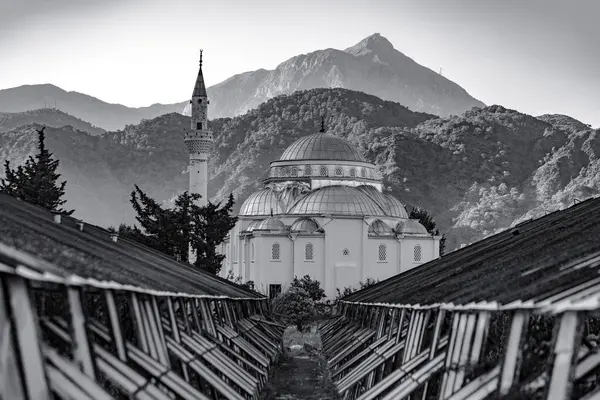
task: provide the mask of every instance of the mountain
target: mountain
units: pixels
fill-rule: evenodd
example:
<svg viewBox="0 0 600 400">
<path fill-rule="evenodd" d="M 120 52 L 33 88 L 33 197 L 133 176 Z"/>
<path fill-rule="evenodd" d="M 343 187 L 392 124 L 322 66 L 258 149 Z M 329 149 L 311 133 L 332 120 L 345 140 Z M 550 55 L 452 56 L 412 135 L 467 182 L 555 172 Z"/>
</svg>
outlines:
<svg viewBox="0 0 600 400">
<path fill-rule="evenodd" d="M 6 132 L 19 127 L 35 123 L 49 127 L 58 128 L 64 126 L 71 126 L 75 129 L 88 133 L 95 136 L 104 134 L 106 132 L 102 129 L 94 126 L 87 122 L 56 109 L 46 108 L 33 110 L 17 113 L 0 113 L 0 132 Z"/>
<path fill-rule="evenodd" d="M 237 116 L 242 114 L 275 96 L 313 88 L 328 88 L 337 87 L 360 91 L 388 100 L 398 102 L 411 110 L 443 116 L 460 113 L 474 107 L 481 107 L 485 104 L 471 97 L 463 88 L 439 74 L 419 64 L 394 48 L 386 38 L 377 33 L 344 50 L 327 49 L 296 56 L 278 65 L 274 70 L 268 71 L 263 69 L 236 75 L 219 84 L 212 86 L 207 89 L 210 100 L 209 115 L 213 118 Z"/>
<path fill-rule="evenodd" d="M 215 145 L 209 159 L 209 195 L 212 201 L 224 200 L 230 192 L 234 193 L 238 208 L 250 193 L 260 187 L 262 178 L 266 177 L 270 161 L 277 159 L 288 145 L 301 136 L 318 131 L 321 112 L 325 113 L 328 132 L 348 138 L 369 160 L 376 163 L 384 178 L 384 186 L 409 206 L 421 205 L 433 214 L 441 230 L 447 234 L 450 249 L 469 243 L 519 222 L 572 204 L 598 194 L 600 187 L 600 133 L 569 117 L 557 115 L 534 117 L 496 105 L 467 111 L 460 115 L 441 117 L 411 111 L 401 105 L 360 92 L 337 88 L 302 91 L 273 98 L 242 116 L 216 119 L 209 122 L 215 138 Z M 76 215 L 104 227 L 135 220 L 128 200 L 130 191 L 136 183 L 158 200 L 167 202 L 187 187 L 187 168 L 188 156 L 183 143 L 183 133 L 190 123 L 189 118 L 175 112 L 96 137 L 69 127 L 48 130 L 48 145 L 61 161 L 61 170 L 67 180 L 68 206 L 76 209 Z M 16 129 L 0 135 L 0 159 L 21 160 L 35 148 L 35 125 Z"/>
<path fill-rule="evenodd" d="M 484 107 L 483 103 L 473 98 L 460 86 L 437 73 L 420 65 L 394 48 L 388 40 L 379 34 L 374 34 L 345 50 L 326 49 L 296 56 L 280 64 L 273 70 L 262 69 L 239 74 L 207 89 L 210 100 L 209 113 L 210 118 L 235 117 L 257 107 L 268 99 L 296 91 L 317 88 L 345 88 L 364 92 L 391 101 L 397 102 L 414 111 L 443 116 L 460 113 L 473 107 Z M 117 104 L 110 104 L 88 95 L 76 92 L 69 92 L 50 84 L 21 86 L 0 91 L 0 112 L 17 113 L 41 108 L 54 107 L 104 129 L 111 130 L 123 129 L 127 125 L 138 124 L 143 119 L 151 119 L 167 113 L 189 113 L 187 100 L 173 104 L 155 104 L 148 107 L 132 108 Z"/>
<path fill-rule="evenodd" d="M 185 105 L 181 103 L 168 105 L 156 104 L 147 107 L 135 108 L 128 107 L 118 104 L 110 104 L 91 96 L 73 91 L 68 92 L 56 86 L 49 84 L 26 85 L 8 89 L 0 90 L 0 111 L 6 113 L 19 113 L 42 108 L 53 107 L 104 129 L 109 130 L 121 129 L 128 124 L 137 124 L 143 119 L 149 119 L 163 114 L 182 111 Z"/>
</svg>

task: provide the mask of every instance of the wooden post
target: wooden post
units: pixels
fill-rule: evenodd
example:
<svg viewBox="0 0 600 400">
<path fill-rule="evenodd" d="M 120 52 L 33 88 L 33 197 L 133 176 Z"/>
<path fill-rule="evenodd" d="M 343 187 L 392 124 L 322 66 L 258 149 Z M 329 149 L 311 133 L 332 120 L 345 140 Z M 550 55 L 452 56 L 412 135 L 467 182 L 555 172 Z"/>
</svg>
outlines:
<svg viewBox="0 0 600 400">
<path fill-rule="evenodd" d="M 96 376 L 91 348 L 86 329 L 86 320 L 83 308 L 81 296 L 81 289 L 74 287 L 67 287 L 68 300 L 70 310 L 71 326 L 73 330 L 73 339 L 72 343 L 74 359 L 84 373 L 93 380 Z"/>
<path fill-rule="evenodd" d="M 15 335 L 19 350 L 23 376 L 26 391 L 29 399 L 50 400 L 50 394 L 44 366 L 44 361 L 41 353 L 39 329 L 37 322 L 38 317 L 36 307 L 32 302 L 29 293 L 28 284 L 23 278 L 16 276 L 6 276 L 5 280 L 10 304 L 12 318 L 15 325 L 13 330 L 19 334 Z"/>
<path fill-rule="evenodd" d="M 113 290 L 105 290 L 104 292 L 108 310 L 108 314 L 110 325 L 111 331 L 115 345 L 117 355 L 121 361 L 126 362 L 127 358 L 125 343 L 122 332 L 120 323 L 115 299 Z"/>
<path fill-rule="evenodd" d="M 429 355 L 428 357 L 431 362 L 437 353 L 437 349 L 442 326 L 444 320 L 445 314 L 445 310 L 439 308 L 436 318 L 435 322 L 433 335 L 430 347 Z M 426 400 L 429 387 L 429 380 L 424 385 L 422 397 L 422 400 Z"/>
<path fill-rule="evenodd" d="M 546 399 L 551 400 L 565 400 L 570 399 L 570 392 L 572 384 L 574 371 L 573 367 L 577 354 L 577 348 L 581 339 L 582 329 L 579 316 L 576 311 L 566 311 L 556 323 L 559 329 L 555 329 L 554 346 L 554 360 L 551 373 L 551 379 L 549 385 Z"/>
<path fill-rule="evenodd" d="M 500 374 L 499 387 L 499 394 L 502 396 L 507 394 L 510 390 L 513 384 L 515 376 L 518 376 L 520 365 L 520 360 L 522 352 L 520 348 L 524 331 L 528 325 L 529 316 L 525 310 L 519 310 L 514 312 L 511 323 L 509 335 L 507 340 L 507 344 L 504 351 L 504 355 Z"/>
<path fill-rule="evenodd" d="M 172 335 L 175 341 L 180 344 L 181 342 L 181 337 L 180 333 L 174 306 L 172 297 L 167 297 L 167 305 L 171 330 Z M 181 364 L 184 378 L 189 383 L 189 374 L 188 369 L 186 364 L 182 360 Z"/>
<path fill-rule="evenodd" d="M 133 291 L 131 294 L 131 299 L 137 333 L 141 349 L 146 353 L 149 354 L 149 345 L 147 339 L 139 302 L 137 294 Z"/>
<path fill-rule="evenodd" d="M 6 399 L 25 400 L 25 395 L 23 390 L 26 389 L 20 373 L 18 358 L 19 354 L 15 344 L 13 324 L 9 317 L 9 312 L 7 308 L 9 302 L 5 303 L 6 298 L 4 287 L 3 275 L 0 274 L 0 370 L 0 399 Z"/>
</svg>

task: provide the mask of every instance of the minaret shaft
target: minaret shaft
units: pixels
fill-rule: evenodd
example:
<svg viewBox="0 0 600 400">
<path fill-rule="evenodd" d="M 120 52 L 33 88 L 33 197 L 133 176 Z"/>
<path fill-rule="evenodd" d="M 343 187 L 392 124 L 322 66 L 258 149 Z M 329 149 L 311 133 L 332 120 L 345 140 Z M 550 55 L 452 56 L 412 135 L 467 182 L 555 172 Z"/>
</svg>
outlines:
<svg viewBox="0 0 600 400">
<path fill-rule="evenodd" d="M 184 139 L 190 156 L 189 169 L 189 189 L 190 193 L 197 193 L 202 196 L 198 203 L 201 207 L 208 203 L 208 169 L 207 162 L 213 139 L 212 135 L 207 126 L 207 112 L 209 103 L 204 82 L 202 68 L 202 52 L 201 50 L 200 63 L 200 67 L 194 89 L 191 101 L 191 129 L 185 134 Z"/>
</svg>

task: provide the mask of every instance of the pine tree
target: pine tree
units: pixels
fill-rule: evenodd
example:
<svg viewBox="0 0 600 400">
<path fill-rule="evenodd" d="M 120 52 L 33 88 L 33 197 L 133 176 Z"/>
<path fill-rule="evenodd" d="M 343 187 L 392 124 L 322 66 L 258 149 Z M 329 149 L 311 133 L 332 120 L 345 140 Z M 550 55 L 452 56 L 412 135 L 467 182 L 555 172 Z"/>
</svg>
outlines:
<svg viewBox="0 0 600 400">
<path fill-rule="evenodd" d="M 440 235 L 440 231 L 436 227 L 436 223 L 432 216 L 424 209 L 419 207 L 414 207 L 411 212 L 409 218 L 414 219 L 418 219 L 421 224 L 426 228 L 429 233 L 436 235 Z M 440 258 L 444 254 L 446 238 L 444 233 L 440 241 L 439 248 L 439 252 Z"/>
<path fill-rule="evenodd" d="M 164 208 L 157 202 L 145 193 L 136 185 L 130 200 L 137 215 L 136 219 L 141 228 L 121 225 L 118 232 L 127 237 L 138 241 L 184 262 L 189 262 L 190 246 L 197 256 L 194 265 L 215 274 L 219 272 L 224 256 L 217 253 L 216 249 L 224 240 L 229 231 L 237 221 L 237 217 L 231 217 L 234 201 L 232 194 L 225 205 L 209 203 L 205 206 L 201 207 L 195 203 L 202 197 L 198 194 L 184 192 L 178 196 L 172 209 Z"/>
<path fill-rule="evenodd" d="M 45 137 L 44 133 L 45 127 L 43 127 L 39 130 L 36 130 L 38 134 L 38 152 L 35 157 L 31 156 L 27 159 L 24 165 L 19 165 L 16 169 L 12 169 L 8 160 L 5 161 L 5 178 L 1 180 L 0 188 L 0 192 L 6 193 L 29 203 L 41 206 L 53 211 L 68 215 L 72 214 L 74 210 L 67 211 L 60 207 L 67 202 L 61 198 L 65 195 L 66 181 L 56 184 L 61 175 L 56 172 L 58 168 L 59 164 L 58 160 L 53 159 L 53 154 L 49 152 L 45 145 Z"/>
</svg>

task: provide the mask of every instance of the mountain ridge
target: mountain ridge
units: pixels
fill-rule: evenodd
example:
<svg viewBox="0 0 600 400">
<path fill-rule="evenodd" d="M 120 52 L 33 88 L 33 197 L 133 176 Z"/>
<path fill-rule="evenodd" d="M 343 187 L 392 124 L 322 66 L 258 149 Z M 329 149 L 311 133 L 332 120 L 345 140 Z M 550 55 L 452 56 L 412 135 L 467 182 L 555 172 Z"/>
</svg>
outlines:
<svg viewBox="0 0 600 400">
<path fill-rule="evenodd" d="M 388 40 L 379 34 L 373 34 L 344 50 L 332 49 L 317 50 L 282 61 L 274 70 L 261 69 L 243 72 L 207 88 L 209 100 L 209 118 L 232 117 L 243 114 L 275 96 L 290 94 L 297 90 L 338 87 L 361 91 L 388 100 L 398 102 L 412 110 L 439 115 L 460 113 L 475 106 L 480 108 L 484 104 L 470 96 L 467 91 L 455 83 L 416 62 L 394 48 Z M 149 106 L 136 108 L 103 101 L 93 96 L 75 91 L 67 91 L 51 84 L 23 85 L 18 87 L 0 90 L 0 112 L 14 113 L 53 106 L 69 114 L 109 131 L 123 129 L 126 125 L 137 124 L 144 119 L 151 119 L 160 115 L 175 112 L 187 114 L 190 100 L 169 104 L 156 103 Z"/>
<path fill-rule="evenodd" d="M 370 161 L 375 163 L 384 180 L 384 187 L 406 204 L 425 207 L 434 217 L 441 231 L 447 233 L 449 250 L 474 241 L 526 219 L 559 209 L 600 193 L 600 131 L 592 129 L 567 116 L 555 115 L 535 117 L 496 105 L 473 109 L 458 115 L 443 117 L 414 112 L 399 104 L 357 91 L 337 89 L 313 89 L 275 97 L 241 116 L 209 120 L 209 127 L 215 136 L 215 145 L 209 156 L 209 198 L 215 202 L 224 200 L 231 191 L 236 197 L 236 211 L 250 193 L 261 187 L 269 166 L 295 139 L 319 131 L 321 113 L 325 113 L 327 132 L 346 138 Z M 48 128 L 48 146 L 61 161 L 61 171 L 67 182 L 68 207 L 76 209 L 76 215 L 102 226 L 117 225 L 121 222 L 135 222 L 128 195 L 136 183 L 154 198 L 166 202 L 188 187 L 188 155 L 183 142 L 184 131 L 189 128 L 190 118 L 177 113 L 172 113 L 94 137 L 71 127 Z M 0 134 L 0 160 L 8 159 L 17 164 L 35 149 L 35 126 L 29 125 Z"/>
</svg>

